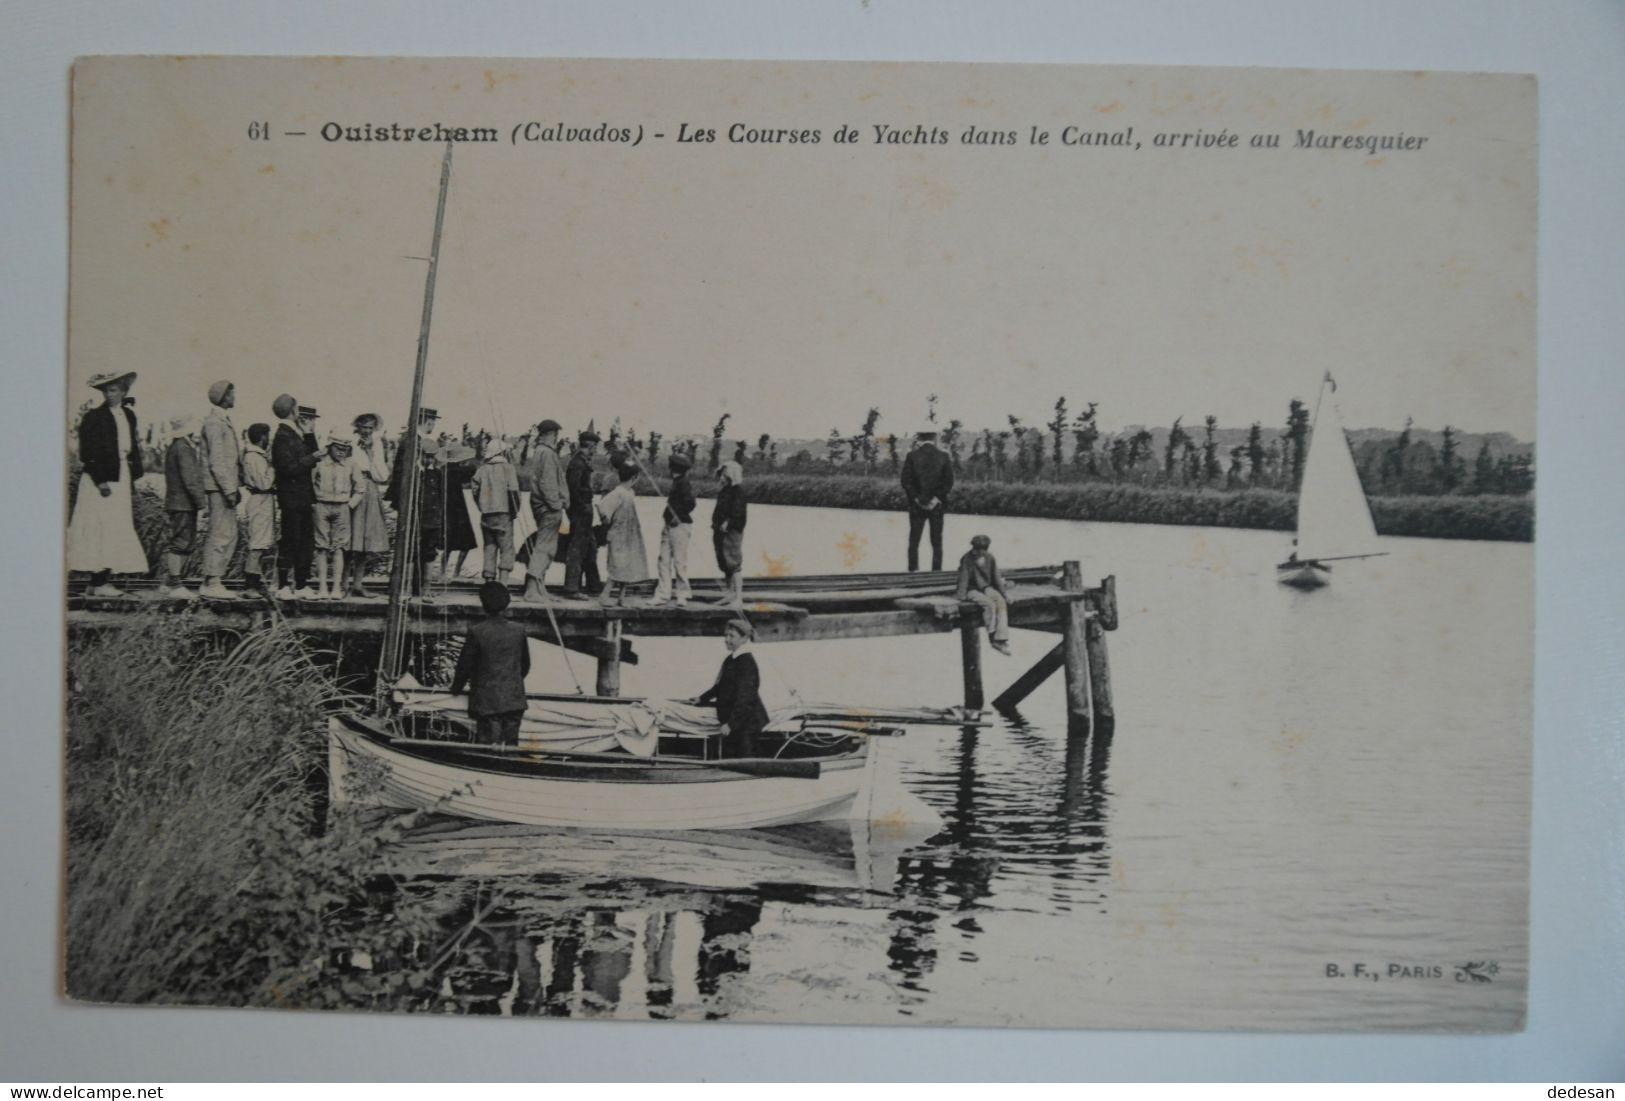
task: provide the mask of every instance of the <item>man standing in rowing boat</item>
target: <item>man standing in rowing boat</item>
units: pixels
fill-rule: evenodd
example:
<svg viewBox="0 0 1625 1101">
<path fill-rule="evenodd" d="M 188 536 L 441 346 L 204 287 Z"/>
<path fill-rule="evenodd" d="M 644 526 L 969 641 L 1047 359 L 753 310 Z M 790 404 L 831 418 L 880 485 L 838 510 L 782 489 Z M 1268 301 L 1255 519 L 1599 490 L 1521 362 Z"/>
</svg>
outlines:
<svg viewBox="0 0 1625 1101">
<path fill-rule="evenodd" d="M 476 738 L 481 744 L 518 745 L 519 726 L 527 705 L 524 677 L 529 671 L 528 639 L 522 627 L 504 614 L 511 597 L 503 582 L 488 580 L 480 586 L 479 595 L 486 617 L 470 629 L 460 653 L 450 691 L 454 696 L 468 692 L 468 713 L 476 721 Z"/>
<path fill-rule="evenodd" d="M 760 672 L 749 645 L 754 639 L 754 627 L 745 619 L 735 619 L 726 624 L 724 640 L 728 655 L 723 662 L 715 684 L 694 701 L 700 705 L 711 704 L 715 706 L 722 733 L 721 757 L 742 758 L 756 756 L 755 738 L 768 724 L 769 716 L 760 696 Z"/>
<path fill-rule="evenodd" d="M 943 529 L 948 496 L 955 482 L 951 458 L 936 447 L 936 431 L 927 430 L 917 433 L 918 446 L 909 453 L 902 466 L 901 481 L 909 513 L 909 531 L 907 549 L 907 568 L 911 573 L 919 570 L 919 545 L 922 533 L 929 523 L 932 552 L 932 571 L 940 571 L 943 566 Z"/>
</svg>

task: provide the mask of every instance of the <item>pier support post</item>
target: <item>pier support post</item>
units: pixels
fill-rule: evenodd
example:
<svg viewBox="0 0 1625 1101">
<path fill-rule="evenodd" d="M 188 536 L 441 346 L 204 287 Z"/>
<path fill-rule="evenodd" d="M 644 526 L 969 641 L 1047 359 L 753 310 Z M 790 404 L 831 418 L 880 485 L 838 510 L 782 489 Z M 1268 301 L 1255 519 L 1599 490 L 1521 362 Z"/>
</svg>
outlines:
<svg viewBox="0 0 1625 1101">
<path fill-rule="evenodd" d="M 971 619 L 962 608 L 960 632 L 964 688 L 964 706 L 967 711 L 980 711 L 984 705 L 984 694 L 982 678 L 979 617 Z"/>
<path fill-rule="evenodd" d="M 601 638 L 597 666 L 596 691 L 599 696 L 611 697 L 620 695 L 620 662 L 622 631 L 622 622 L 618 619 L 608 619 L 605 625 L 605 631 Z"/>
<path fill-rule="evenodd" d="M 1101 734 L 1110 734 L 1115 721 L 1105 632 L 1117 627 L 1117 612 L 1114 575 L 1102 579 L 1096 615 L 1088 620 L 1086 630 L 1086 647 L 1094 723 Z"/>
<path fill-rule="evenodd" d="M 1063 662 L 1070 734 L 1087 736 L 1090 726 L 1089 685 L 1090 681 L 1087 645 L 1087 613 L 1084 601 L 1078 600 L 1065 604 L 1061 614 Z M 1063 588 L 1069 592 L 1083 592 L 1081 568 L 1076 560 L 1063 563 Z"/>
</svg>

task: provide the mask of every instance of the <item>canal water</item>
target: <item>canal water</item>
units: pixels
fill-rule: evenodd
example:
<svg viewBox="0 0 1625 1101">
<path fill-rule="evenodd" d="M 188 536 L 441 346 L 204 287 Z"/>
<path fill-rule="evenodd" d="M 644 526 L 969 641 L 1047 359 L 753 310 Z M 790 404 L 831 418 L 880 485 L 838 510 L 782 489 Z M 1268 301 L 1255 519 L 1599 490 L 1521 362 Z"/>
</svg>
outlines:
<svg viewBox="0 0 1625 1101">
<path fill-rule="evenodd" d="M 935 813 L 926 825 L 884 832 L 833 826 L 688 837 L 577 835 L 436 822 L 393 856 L 410 889 L 436 896 L 458 958 L 443 982 L 448 1006 L 472 1013 L 804 1022 L 1251 1029 L 1511 1030 L 1521 1027 L 1526 987 L 1534 550 L 1529 545 L 1386 538 L 1387 557 L 1336 565 L 1329 588 L 1306 595 L 1276 584 L 1274 565 L 1288 551 L 1288 536 L 1254 531 L 950 516 L 946 565 L 981 531 L 1004 566 L 1081 562 L 1087 582 L 1116 575 L 1122 627 L 1108 637 L 1118 720 L 1112 739 L 1068 740 L 1060 675 L 985 728 L 919 727 L 883 746 L 900 787 Z M 767 696 L 877 704 L 952 706 L 961 700 L 957 635 L 758 646 Z M 818 573 L 901 569 L 907 520 L 879 512 L 751 506 L 746 572 Z M 627 694 L 691 695 L 709 685 L 723 652 L 720 640 L 638 640 L 639 665 L 622 667 Z M 1015 631 L 1010 658 L 984 652 L 989 699 L 1052 647 L 1056 636 Z M 532 687 L 570 690 L 559 650 L 538 646 Z M 695 576 L 715 575 L 708 543 L 694 540 Z M 642 500 L 643 528 L 653 543 L 660 502 Z"/>
</svg>

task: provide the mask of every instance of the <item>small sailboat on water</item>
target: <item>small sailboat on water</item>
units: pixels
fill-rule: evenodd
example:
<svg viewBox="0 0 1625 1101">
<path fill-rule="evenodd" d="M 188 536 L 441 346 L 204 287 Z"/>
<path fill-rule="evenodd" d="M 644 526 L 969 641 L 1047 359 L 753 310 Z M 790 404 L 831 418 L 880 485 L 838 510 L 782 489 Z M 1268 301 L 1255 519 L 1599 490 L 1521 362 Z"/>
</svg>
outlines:
<svg viewBox="0 0 1625 1101">
<path fill-rule="evenodd" d="M 1323 380 L 1314 417 L 1308 454 L 1298 500 L 1297 532 L 1291 557 L 1277 565 L 1279 582 L 1301 589 L 1315 589 L 1328 584 L 1332 567 L 1327 563 L 1383 555 L 1366 495 L 1358 475 L 1337 404 L 1335 382 L 1328 371 Z"/>
</svg>

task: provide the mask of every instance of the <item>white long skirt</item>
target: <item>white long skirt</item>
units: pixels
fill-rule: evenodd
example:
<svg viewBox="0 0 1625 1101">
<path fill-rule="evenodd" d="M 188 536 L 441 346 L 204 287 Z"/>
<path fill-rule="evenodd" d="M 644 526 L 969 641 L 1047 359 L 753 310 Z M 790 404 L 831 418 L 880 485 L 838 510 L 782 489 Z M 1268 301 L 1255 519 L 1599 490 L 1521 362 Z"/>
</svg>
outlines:
<svg viewBox="0 0 1625 1101">
<path fill-rule="evenodd" d="M 77 571 L 145 574 L 149 568 L 147 557 L 135 531 L 130 480 L 126 469 L 121 478 L 110 485 L 111 493 L 103 498 L 92 478 L 82 474 L 67 534 L 68 570 Z"/>
</svg>

